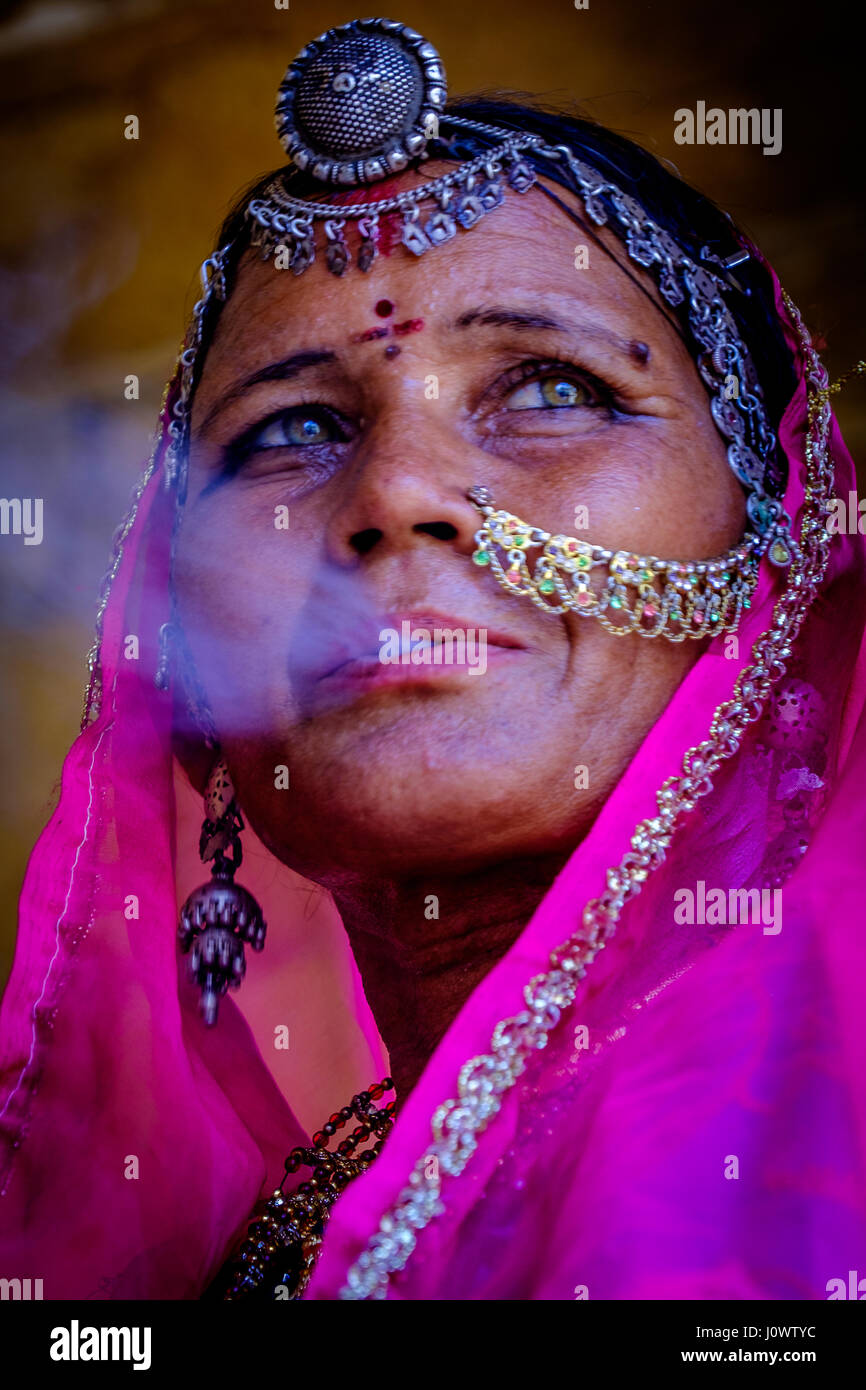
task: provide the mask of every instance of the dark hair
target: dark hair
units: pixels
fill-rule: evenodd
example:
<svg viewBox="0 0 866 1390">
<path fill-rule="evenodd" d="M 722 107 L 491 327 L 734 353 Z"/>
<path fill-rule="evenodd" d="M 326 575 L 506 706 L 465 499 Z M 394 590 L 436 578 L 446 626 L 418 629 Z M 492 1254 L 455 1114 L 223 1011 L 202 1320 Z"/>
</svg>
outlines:
<svg viewBox="0 0 866 1390">
<path fill-rule="evenodd" d="M 705 249 L 721 260 L 742 249 L 743 238 L 730 216 L 639 145 L 579 113 L 579 109 L 550 108 L 523 93 L 470 95 L 449 102 L 445 112 L 501 128 L 540 135 L 550 145 L 564 144 L 623 191 L 638 200 L 655 223 L 670 233 L 687 255 L 700 264 Z M 752 257 L 734 271 L 741 291 L 733 291 L 725 298 L 755 365 L 771 426 L 776 430 L 796 382 L 792 358 L 785 342 L 775 308 L 771 278 L 762 264 Z M 250 225 L 244 213 L 251 198 L 261 196 L 269 183 L 281 174 L 293 196 L 302 198 L 322 191 L 309 175 L 289 165 L 256 179 L 238 198 L 220 228 L 216 247 L 234 243 L 226 274 L 229 293 L 239 259 L 249 243 Z M 431 158 L 458 160 L 472 158 L 496 142 L 480 134 L 452 131 L 430 142 L 427 149 Z M 573 190 L 567 169 L 549 160 L 539 166 L 547 179 Z M 593 228 L 570 207 L 562 207 L 591 236 L 598 238 Z M 204 345 L 211 334 L 206 320 L 204 327 Z M 688 328 L 684 310 L 676 316 Z M 784 484 L 781 476 L 774 480 L 777 488 Z"/>
</svg>

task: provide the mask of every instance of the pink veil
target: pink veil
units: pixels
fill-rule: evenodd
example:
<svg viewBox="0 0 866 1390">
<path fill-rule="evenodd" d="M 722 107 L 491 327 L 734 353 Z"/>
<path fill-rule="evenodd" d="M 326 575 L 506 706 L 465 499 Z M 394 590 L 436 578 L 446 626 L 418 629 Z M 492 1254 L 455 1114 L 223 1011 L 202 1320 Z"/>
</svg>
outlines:
<svg viewBox="0 0 866 1390">
<path fill-rule="evenodd" d="M 859 921 L 864 818 L 864 539 L 841 534 L 832 544 L 830 566 L 778 691 L 633 902 L 563 1018 L 485 1131 L 462 1176 L 443 1178 L 442 1210 L 419 1235 L 416 1253 L 389 1285 L 391 1298 L 827 1298 L 828 1282 L 864 1264 L 866 1229 L 866 1030 L 859 995 L 866 953 Z M 239 994 L 223 1000 L 218 1028 L 205 1031 L 176 946 L 177 905 L 204 875 L 196 853 L 201 803 L 171 757 L 172 699 L 154 689 L 158 628 L 169 618 L 167 579 L 173 500 L 160 479 L 172 393 L 168 394 L 152 463 L 116 548 L 113 580 L 102 619 L 99 708 L 66 757 L 59 806 L 33 852 L 25 881 L 15 962 L 0 1013 L 0 1247 L 7 1273 L 43 1280 L 45 1298 L 198 1298 L 242 1235 L 255 1202 L 279 1182 L 286 1153 L 388 1065 L 332 903 L 277 862 L 247 830 L 241 881 L 263 902 L 269 938 Z M 777 581 L 765 570 L 733 661 L 716 641 L 693 668 L 518 940 L 464 1005 L 402 1109 L 380 1159 L 338 1199 L 307 1298 L 339 1298 L 350 1269 L 431 1143 L 431 1115 L 455 1093 L 460 1067 L 488 1049 L 495 1024 L 523 1008 L 522 990 L 575 927 L 688 747 L 699 743 L 771 615 Z M 678 922 L 674 914 L 676 890 L 757 885 L 769 875 L 783 878 L 781 930 Z M 790 473 L 785 505 L 796 522 L 803 506 L 807 383 L 798 340 L 779 295 L 776 306 L 799 365 L 799 384 L 779 430 Z M 297 990 L 277 1020 L 259 1002 L 255 976 L 279 955 L 297 964 Z M 836 422 L 830 435 L 838 494 L 846 497 L 855 477 Z M 278 1025 L 289 1027 L 289 1049 L 273 1046 Z M 126 659 L 127 635 L 139 636 L 139 659 Z"/>
</svg>

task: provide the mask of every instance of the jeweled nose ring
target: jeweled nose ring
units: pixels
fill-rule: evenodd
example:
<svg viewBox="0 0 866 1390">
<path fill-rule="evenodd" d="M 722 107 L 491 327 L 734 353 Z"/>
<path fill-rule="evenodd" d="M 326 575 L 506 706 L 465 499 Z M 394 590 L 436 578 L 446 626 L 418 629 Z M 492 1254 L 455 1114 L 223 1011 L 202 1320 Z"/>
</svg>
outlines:
<svg viewBox="0 0 866 1390">
<path fill-rule="evenodd" d="M 538 607 L 554 616 L 571 610 L 581 616 L 595 618 L 615 636 L 635 632 L 646 638 L 662 636 L 672 642 L 709 637 L 736 630 L 743 610 L 749 608 L 756 584 L 762 545 L 758 537 L 748 532 L 740 543 L 721 557 L 698 561 L 673 561 L 605 548 L 577 538 L 547 532 L 494 505 L 488 488 L 475 486 L 466 494 L 483 518 L 472 559 L 479 567 L 488 568 L 503 590 L 526 597 Z"/>
</svg>

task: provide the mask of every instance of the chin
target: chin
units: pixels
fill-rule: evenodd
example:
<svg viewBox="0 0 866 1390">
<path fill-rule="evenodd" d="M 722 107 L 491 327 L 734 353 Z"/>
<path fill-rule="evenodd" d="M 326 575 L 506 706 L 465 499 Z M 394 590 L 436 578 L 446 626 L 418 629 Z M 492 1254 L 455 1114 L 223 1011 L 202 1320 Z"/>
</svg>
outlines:
<svg viewBox="0 0 866 1390">
<path fill-rule="evenodd" d="M 404 784 L 415 775 L 435 778 L 452 797 L 464 796 L 468 778 L 490 780 L 492 764 L 501 759 L 500 774 L 518 786 L 524 784 L 527 766 L 551 760 L 550 750 L 536 744 L 537 711 L 521 705 L 520 693 L 466 690 L 434 691 L 422 688 L 409 692 L 380 692 L 316 715 L 286 733 L 284 741 L 293 771 L 304 779 L 305 793 L 312 796 L 315 784 L 329 767 L 355 782 L 369 782 L 373 773 L 387 795 L 393 796 L 395 786 Z M 514 751 L 519 747 L 521 768 L 515 765 Z M 551 756 L 561 766 L 561 751 Z"/>
<path fill-rule="evenodd" d="M 249 810 L 251 825 L 270 850 L 295 871 L 330 889 L 347 879 L 404 879 L 426 875 L 439 878 L 481 869 L 503 857 L 552 852 L 575 843 L 590 811 L 586 793 L 563 797 L 549 818 L 549 798 L 539 788 L 533 815 L 533 792 L 508 769 L 508 785 L 499 784 L 482 765 L 469 776 L 407 769 L 405 759 L 390 766 L 380 763 L 366 775 L 355 764 L 341 772 L 337 762 L 330 765 L 328 778 L 317 781 L 314 796 L 297 791 L 290 809 L 280 802 Z"/>
</svg>

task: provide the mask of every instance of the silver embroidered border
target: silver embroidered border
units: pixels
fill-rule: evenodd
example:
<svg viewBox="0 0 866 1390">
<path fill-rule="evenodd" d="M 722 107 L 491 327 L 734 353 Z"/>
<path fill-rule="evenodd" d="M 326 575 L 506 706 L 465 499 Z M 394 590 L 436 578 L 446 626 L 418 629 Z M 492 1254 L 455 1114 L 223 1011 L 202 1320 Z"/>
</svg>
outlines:
<svg viewBox="0 0 866 1390">
<path fill-rule="evenodd" d="M 707 739 L 685 752 L 682 775 L 669 778 L 657 793 L 658 815 L 640 822 L 620 863 L 607 871 L 607 889 L 583 908 L 581 928 L 551 953 L 549 970 L 534 977 L 524 989 L 525 1010 L 499 1023 L 493 1031 L 489 1052 L 466 1061 L 457 1078 L 457 1098 L 442 1103 L 431 1118 L 432 1143 L 416 1163 L 395 1203 L 382 1217 L 379 1227 L 349 1270 L 339 1298 L 354 1301 L 386 1298 L 390 1276 L 405 1267 L 416 1246 L 418 1233 L 443 1211 L 441 1173 L 458 1177 L 478 1146 L 478 1137 L 501 1108 L 501 1098 L 523 1072 L 532 1053 L 547 1044 L 550 1033 L 575 997 L 580 979 L 615 930 L 624 905 L 639 893 L 646 878 L 661 865 L 679 822 L 713 788 L 712 775 L 737 752 L 748 725 L 759 719 L 773 686 L 784 676 L 793 643 L 826 572 L 831 537 L 824 527 L 833 497 L 833 469 L 828 457 L 829 406 L 827 376 L 796 307 L 785 294 L 785 304 L 799 336 L 806 365 L 807 388 L 815 407 L 806 441 L 806 489 L 798 552 L 786 576 L 785 589 L 775 605 L 771 627 L 754 642 L 751 664 L 739 673 L 731 698 L 716 708 Z M 431 1156 L 439 1160 L 437 1176 L 426 1177 Z"/>
<path fill-rule="evenodd" d="M 125 542 L 134 524 L 142 496 L 154 472 L 161 441 L 161 429 L 158 425 L 155 432 L 149 460 L 135 487 L 127 513 L 114 532 L 109 566 L 102 580 L 98 597 L 93 642 L 87 656 L 88 681 L 85 691 L 80 727 L 81 733 L 96 719 L 101 709 L 102 687 L 101 654 L 104 618 L 112 586 L 121 565 Z"/>
</svg>

